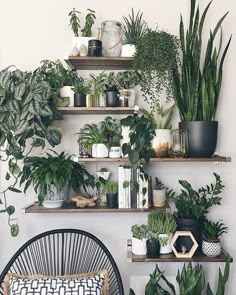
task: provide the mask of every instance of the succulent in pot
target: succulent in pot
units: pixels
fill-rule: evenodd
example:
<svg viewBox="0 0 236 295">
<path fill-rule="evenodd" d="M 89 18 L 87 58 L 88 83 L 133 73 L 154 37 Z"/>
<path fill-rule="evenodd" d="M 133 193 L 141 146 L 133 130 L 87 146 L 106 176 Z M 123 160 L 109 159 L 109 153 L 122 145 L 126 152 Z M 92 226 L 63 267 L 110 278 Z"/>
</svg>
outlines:
<svg viewBox="0 0 236 295">
<path fill-rule="evenodd" d="M 146 243 L 147 249 L 147 256 L 150 257 L 159 257 L 160 253 L 160 249 L 159 232 L 159 222 L 157 214 L 154 213 L 156 212 L 152 212 L 148 214 L 147 229 L 147 239 Z"/>
<path fill-rule="evenodd" d="M 110 208 L 118 208 L 118 183 L 117 181 L 109 180 L 105 183 L 105 190 L 107 198 L 107 207 Z"/>
<path fill-rule="evenodd" d="M 147 24 L 146 23 L 143 19 L 143 13 L 139 11 L 135 14 L 135 13 L 132 7 L 131 15 L 130 13 L 127 17 L 123 16 L 123 21 L 124 21 L 123 25 L 124 31 L 123 45 L 122 47 L 121 56 L 126 57 L 131 57 L 135 55 L 137 42 L 142 38 L 147 28 Z"/>
<path fill-rule="evenodd" d="M 94 177 L 89 174 L 85 168 L 78 163 L 74 162 L 71 157 L 63 152 L 61 154 L 57 154 L 54 150 L 53 153 L 47 153 L 47 157 L 38 157 L 40 156 L 26 157 L 24 160 L 24 166 L 22 171 L 20 174 L 20 184 L 25 183 L 24 192 L 26 192 L 29 186 L 32 184 L 36 193 L 38 194 L 38 201 L 46 207 L 54 208 L 62 206 L 63 202 L 67 199 L 68 195 L 67 187 L 71 186 L 76 193 L 80 193 L 82 189 L 86 191 L 88 186 L 95 187 L 95 182 Z"/>
<path fill-rule="evenodd" d="M 138 255 L 146 255 L 146 244 L 147 230 L 147 226 L 143 224 L 141 225 L 135 224 L 131 226 L 132 238 L 132 250 L 133 254 Z"/>
<path fill-rule="evenodd" d="M 219 100 L 223 76 L 223 67 L 225 58 L 231 42 L 231 36 L 221 55 L 222 45 L 222 24 L 225 18 L 228 13 L 224 14 L 217 23 L 213 31 L 210 29 L 210 35 L 208 39 L 206 49 L 202 50 L 202 35 L 204 23 L 212 1 L 206 7 L 201 17 L 200 15 L 199 8 L 196 4 L 196 0 L 192 0 L 191 3 L 189 26 L 185 33 L 182 16 L 180 22 L 180 31 L 181 57 L 180 67 L 178 63 L 173 63 L 172 72 L 173 70 L 173 92 L 175 101 L 178 108 L 181 120 L 179 124 L 179 128 L 188 130 L 188 139 L 189 157 L 209 157 L 214 154 L 217 143 L 218 123 L 215 118 Z M 218 46 L 213 45 L 219 31 L 221 33 L 220 41 Z"/>
<path fill-rule="evenodd" d="M 224 226 L 224 224 L 220 221 L 216 222 L 208 221 L 204 222 L 202 229 L 203 233 L 203 235 L 202 252 L 207 256 L 212 257 L 216 257 L 220 255 L 221 253 L 221 243 L 219 237 L 223 234 L 228 232 L 228 227 Z"/>
<path fill-rule="evenodd" d="M 175 213 L 177 225 L 177 230 L 191 231 L 199 246 L 197 251 L 201 250 L 202 240 L 202 234 L 201 227 L 203 222 L 206 218 L 206 216 L 212 206 L 221 204 L 222 197 L 220 195 L 224 188 L 220 176 L 215 173 L 214 172 L 215 182 L 200 188 L 195 190 L 189 182 L 184 180 L 179 180 L 179 183 L 182 187 L 180 195 L 175 193 L 176 192 L 170 191 L 167 195 L 168 199 L 174 203 L 177 210 Z M 190 242 L 184 237 L 179 237 L 177 241 L 177 248 L 180 253 L 183 245 L 189 252 L 192 246 Z"/>
<path fill-rule="evenodd" d="M 79 107 L 86 107 L 86 96 L 89 92 L 91 87 L 89 82 L 84 80 L 84 79 L 80 77 L 77 82 L 72 88 L 72 89 L 74 92 L 74 106 Z"/>
<path fill-rule="evenodd" d="M 153 193 L 153 207 L 163 207 L 165 206 L 166 198 L 166 186 L 162 183 L 158 177 L 155 177 Z"/>
</svg>

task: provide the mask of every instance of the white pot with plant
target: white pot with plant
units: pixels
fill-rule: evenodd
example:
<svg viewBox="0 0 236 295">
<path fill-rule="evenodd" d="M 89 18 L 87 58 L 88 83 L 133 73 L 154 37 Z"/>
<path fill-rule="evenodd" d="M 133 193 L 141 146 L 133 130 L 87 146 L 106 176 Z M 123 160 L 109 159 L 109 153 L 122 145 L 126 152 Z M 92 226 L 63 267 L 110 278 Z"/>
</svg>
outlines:
<svg viewBox="0 0 236 295">
<path fill-rule="evenodd" d="M 135 255 L 146 255 L 146 246 L 147 226 L 143 224 L 143 225 L 134 224 L 131 228 L 132 236 L 132 253 Z"/>
<path fill-rule="evenodd" d="M 176 228 L 176 222 L 174 216 L 170 213 L 160 213 L 160 231 L 159 235 L 160 249 L 160 254 L 167 254 L 172 252 L 170 245 L 174 232 L 175 234 Z"/>
<path fill-rule="evenodd" d="M 70 18 L 70 25 L 72 30 L 74 34 L 74 36 L 72 39 L 72 49 L 71 56 L 75 56 L 79 55 L 82 56 L 87 56 L 88 52 L 88 41 L 93 39 L 97 39 L 94 37 L 92 37 L 92 26 L 94 25 L 96 17 L 95 15 L 95 11 L 87 8 L 88 12 L 85 18 L 85 22 L 84 26 L 81 30 L 82 35 L 83 36 L 79 37 L 79 29 L 81 28 L 80 21 L 80 14 L 82 13 L 74 8 L 73 9 L 69 14 Z"/>
<path fill-rule="evenodd" d="M 100 179 L 100 177 L 104 179 L 104 180 L 108 180 L 109 177 L 111 173 L 110 170 L 109 172 L 107 168 L 100 168 L 96 173 L 96 174 Z"/>
<path fill-rule="evenodd" d="M 139 11 L 136 15 L 132 7 L 132 11 L 130 16 L 129 14 L 128 17 L 123 17 L 123 21 L 124 35 L 122 48 L 121 52 L 121 56 L 124 57 L 131 57 L 135 55 L 136 51 L 136 46 L 137 42 L 141 39 L 145 32 L 147 28 L 147 26 L 146 22 L 142 19 L 143 15 L 144 14 Z"/>
<path fill-rule="evenodd" d="M 167 109 L 165 111 L 162 105 L 161 107 L 157 103 L 150 113 L 145 110 L 143 110 L 145 115 L 148 116 L 152 123 L 154 128 L 155 128 L 155 136 L 151 142 L 151 146 L 155 153 L 155 156 L 160 158 L 169 156 L 169 151 L 171 143 L 171 132 L 170 127 L 171 129 L 170 123 L 172 115 L 175 105 L 173 105 Z"/>
<path fill-rule="evenodd" d="M 221 242 L 219 238 L 223 233 L 227 233 L 228 231 L 228 227 L 224 226 L 224 224 L 223 223 L 219 221 L 215 223 L 215 222 L 208 221 L 204 223 L 203 228 L 203 234 L 202 251 L 206 256 L 211 257 L 216 257 L 220 255 L 222 250 L 221 246 Z"/>
<path fill-rule="evenodd" d="M 166 202 L 166 188 L 164 184 L 158 179 L 160 178 L 155 177 L 154 187 L 153 192 L 153 207 L 164 207 Z"/>
</svg>

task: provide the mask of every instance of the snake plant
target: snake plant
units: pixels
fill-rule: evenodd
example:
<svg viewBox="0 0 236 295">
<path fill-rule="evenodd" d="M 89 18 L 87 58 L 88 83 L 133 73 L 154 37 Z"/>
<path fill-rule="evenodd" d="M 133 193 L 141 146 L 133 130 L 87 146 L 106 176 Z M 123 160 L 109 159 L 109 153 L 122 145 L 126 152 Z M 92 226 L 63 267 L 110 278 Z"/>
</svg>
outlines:
<svg viewBox="0 0 236 295">
<path fill-rule="evenodd" d="M 228 12 L 221 17 L 213 31 L 210 31 L 210 38 L 209 36 L 204 59 L 202 52 L 202 33 L 205 19 L 212 1 L 207 5 L 201 17 L 199 9 L 196 5 L 196 0 L 191 0 L 190 20 L 188 29 L 185 33 L 183 19 L 181 15 L 180 28 L 180 39 L 182 54 L 182 61 L 179 69 L 176 63 L 173 67 L 173 88 L 174 98 L 179 110 L 180 116 L 182 121 L 186 121 L 205 120 L 209 121 L 214 120 L 218 104 L 222 81 L 223 64 L 231 41 L 231 36 L 222 54 L 220 56 L 222 45 L 222 33 L 221 26 Z M 220 41 L 218 47 L 214 45 L 215 38 L 220 29 L 221 31 Z M 201 68 L 201 58 L 203 58 L 203 65 Z"/>
</svg>

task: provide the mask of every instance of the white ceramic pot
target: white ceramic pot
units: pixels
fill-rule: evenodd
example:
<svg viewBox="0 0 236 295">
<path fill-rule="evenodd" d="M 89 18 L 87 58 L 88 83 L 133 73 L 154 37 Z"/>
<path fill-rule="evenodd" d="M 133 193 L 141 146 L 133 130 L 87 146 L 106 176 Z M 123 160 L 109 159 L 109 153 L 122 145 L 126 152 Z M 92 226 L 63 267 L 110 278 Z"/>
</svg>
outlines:
<svg viewBox="0 0 236 295">
<path fill-rule="evenodd" d="M 210 241 L 203 239 L 202 246 L 202 251 L 206 256 L 211 257 L 216 257 L 220 255 L 221 253 L 221 245 L 220 240 Z"/>
<path fill-rule="evenodd" d="M 121 154 L 121 147 L 119 146 L 112 146 L 110 149 L 109 154 L 109 158 L 120 158 Z"/>
<path fill-rule="evenodd" d="M 62 207 L 63 203 L 67 198 L 68 194 L 68 188 L 67 184 L 61 192 L 58 192 L 55 186 L 53 185 L 51 185 L 50 188 L 47 193 L 44 199 L 43 203 L 42 203 L 45 208 L 58 208 Z"/>
<path fill-rule="evenodd" d="M 156 129 L 155 131 L 156 135 L 152 141 L 151 144 L 151 146 L 155 153 L 155 156 L 160 158 L 163 157 L 168 157 L 168 152 L 171 145 L 171 130 L 169 129 Z"/>
<path fill-rule="evenodd" d="M 153 190 L 153 207 L 163 207 L 165 206 L 166 196 L 166 190 L 164 189 L 162 190 Z"/>
<path fill-rule="evenodd" d="M 123 57 L 133 57 L 135 55 L 136 51 L 136 46 L 133 44 L 126 44 L 122 46 L 121 55 Z"/>
<path fill-rule="evenodd" d="M 136 255 L 146 255 L 146 239 L 142 239 L 142 240 L 132 237 L 132 253 Z"/>
<path fill-rule="evenodd" d="M 108 157 L 108 150 L 105 144 L 101 144 L 102 143 L 98 144 L 93 144 L 92 147 L 92 157 L 97 158 L 104 158 Z"/>
<path fill-rule="evenodd" d="M 164 234 L 159 234 L 160 250 L 160 254 L 167 254 L 172 252 L 172 250 L 170 246 L 170 243 L 172 239 L 173 235 L 171 233 L 170 235 Z"/>
<path fill-rule="evenodd" d="M 111 172 L 107 171 L 106 173 L 105 171 L 103 172 L 98 171 L 97 173 L 96 171 L 97 176 L 102 178 L 106 180 L 108 180 L 109 177 Z"/>
<path fill-rule="evenodd" d="M 69 107 L 73 107 L 74 105 L 74 91 L 72 90 L 72 86 L 65 86 L 61 88 L 60 89 L 60 96 L 63 97 L 69 97 Z"/>
<path fill-rule="evenodd" d="M 121 129 L 122 127 L 122 131 L 121 133 L 122 137 L 120 141 L 121 151 L 121 156 L 124 157 L 128 157 L 128 155 L 126 155 L 124 156 L 122 152 L 122 145 L 125 143 L 129 143 L 130 141 L 129 135 L 130 131 L 130 127 L 126 126 L 122 126 Z"/>
<path fill-rule="evenodd" d="M 72 48 L 76 47 L 78 50 L 79 52 L 81 45 L 85 45 L 85 46 L 88 52 L 88 41 L 93 39 L 97 39 L 94 37 L 72 37 Z"/>
</svg>

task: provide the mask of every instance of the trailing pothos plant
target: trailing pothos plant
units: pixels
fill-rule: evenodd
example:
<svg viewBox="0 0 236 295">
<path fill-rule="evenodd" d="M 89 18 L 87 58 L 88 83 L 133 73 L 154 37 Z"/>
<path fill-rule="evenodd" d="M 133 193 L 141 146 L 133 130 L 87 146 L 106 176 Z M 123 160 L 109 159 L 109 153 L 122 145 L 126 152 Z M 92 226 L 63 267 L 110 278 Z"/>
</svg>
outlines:
<svg viewBox="0 0 236 295">
<path fill-rule="evenodd" d="M 9 215 L 8 222 L 11 228 L 11 234 L 15 237 L 18 233 L 19 229 L 17 224 L 11 224 L 11 217 L 15 210 L 14 206 L 8 206 L 6 196 L 7 191 L 12 191 L 17 193 L 22 192 L 15 187 L 17 183 L 20 171 L 19 162 L 23 160 L 31 151 L 35 147 L 40 147 L 44 148 L 47 142 L 53 147 L 57 145 L 61 142 L 61 133 L 59 129 L 53 128 L 50 125 L 53 120 L 61 119 L 61 115 L 58 112 L 51 98 L 51 86 L 46 82 L 35 72 L 24 72 L 17 69 L 10 70 L 10 66 L 0 72 L 0 138 L 1 160 L 8 163 L 9 170 L 6 174 L 5 179 L 12 182 L 6 189 L 1 192 L 4 202 L 0 198 L 0 204 L 4 207 L 0 212 L 5 212 Z M 30 144 L 26 145 L 29 140 Z"/>
</svg>

